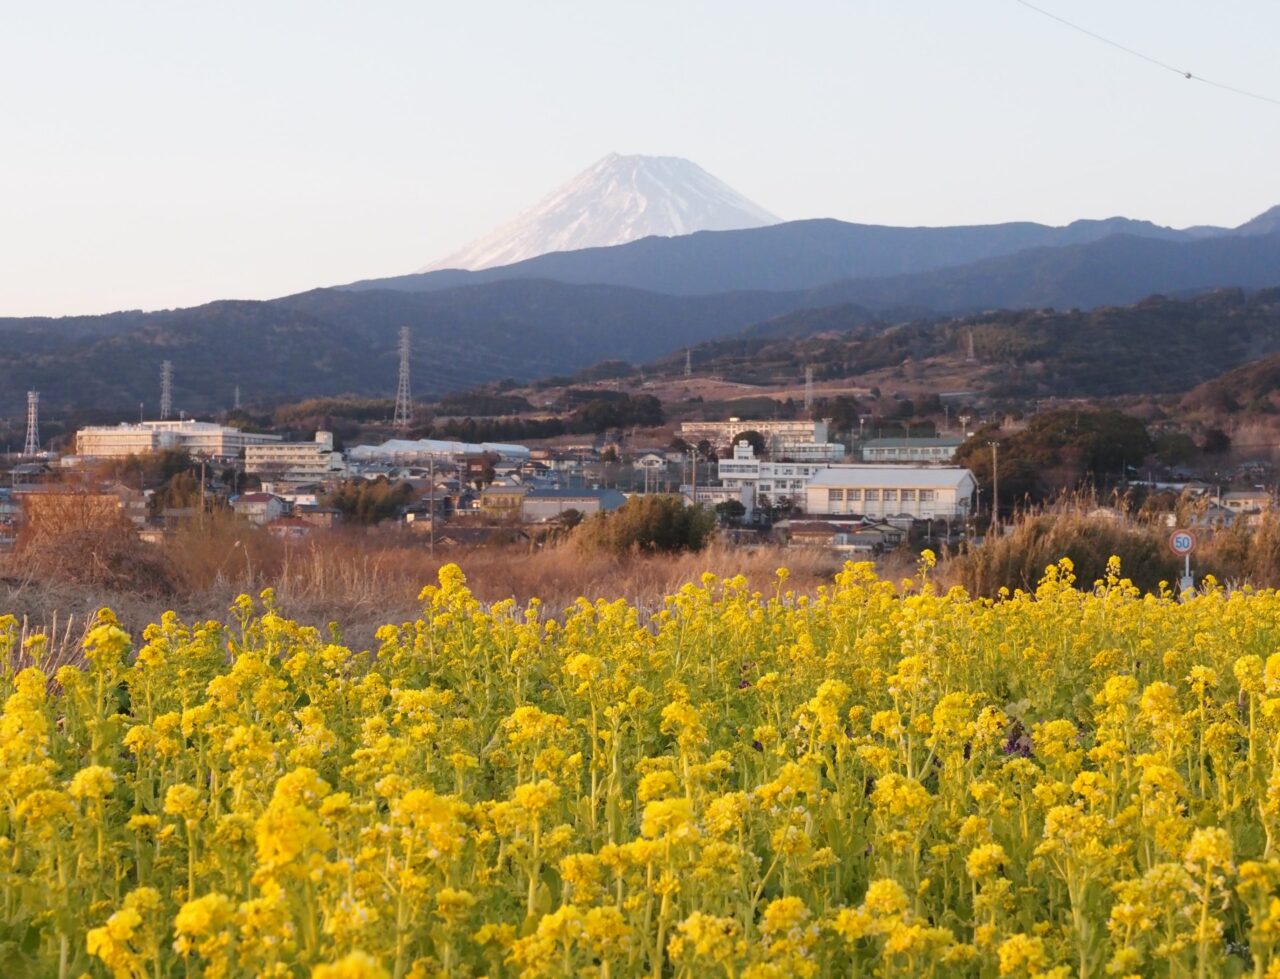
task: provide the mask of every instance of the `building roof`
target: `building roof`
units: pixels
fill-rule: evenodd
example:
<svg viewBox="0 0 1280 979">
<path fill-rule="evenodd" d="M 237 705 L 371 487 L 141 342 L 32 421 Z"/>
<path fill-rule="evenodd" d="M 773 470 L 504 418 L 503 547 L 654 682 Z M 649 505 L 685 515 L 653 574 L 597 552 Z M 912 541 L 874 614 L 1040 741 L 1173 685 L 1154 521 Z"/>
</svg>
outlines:
<svg viewBox="0 0 1280 979">
<path fill-rule="evenodd" d="M 580 488 L 539 488 L 530 490 L 526 495 L 526 499 L 582 499 L 603 500 L 617 498 L 625 502 L 625 496 L 616 489 Z"/>
<path fill-rule="evenodd" d="M 811 477 L 808 483 L 808 488 L 842 488 L 846 487 L 873 488 L 958 488 L 974 480 L 969 470 L 957 467 L 941 467 L 907 466 L 889 467 L 870 465 L 860 466 L 833 467 L 820 470 Z"/>
</svg>

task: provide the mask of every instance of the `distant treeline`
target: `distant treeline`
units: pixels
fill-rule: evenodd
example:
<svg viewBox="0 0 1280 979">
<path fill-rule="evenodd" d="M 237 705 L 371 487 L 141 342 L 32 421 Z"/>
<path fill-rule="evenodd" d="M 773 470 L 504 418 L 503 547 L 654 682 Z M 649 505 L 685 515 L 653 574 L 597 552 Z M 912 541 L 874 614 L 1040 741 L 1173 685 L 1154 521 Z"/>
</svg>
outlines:
<svg viewBox="0 0 1280 979">
<path fill-rule="evenodd" d="M 517 441 L 550 438 L 568 434 L 597 434 L 614 429 L 661 426 L 665 418 L 659 399 L 649 395 L 633 395 L 609 392 L 606 396 L 598 396 L 580 405 L 567 415 L 543 419 L 519 418 L 478 418 L 453 419 L 432 427 L 432 436 L 463 441 Z"/>
</svg>

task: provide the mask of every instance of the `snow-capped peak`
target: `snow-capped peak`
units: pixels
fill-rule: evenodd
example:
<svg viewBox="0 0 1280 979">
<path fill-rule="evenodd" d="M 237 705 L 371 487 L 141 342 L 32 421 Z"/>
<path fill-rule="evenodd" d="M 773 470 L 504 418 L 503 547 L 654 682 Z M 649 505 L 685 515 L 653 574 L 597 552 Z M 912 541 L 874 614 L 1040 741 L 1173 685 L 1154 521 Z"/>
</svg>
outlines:
<svg viewBox="0 0 1280 979">
<path fill-rule="evenodd" d="M 508 223 L 422 271 L 447 268 L 479 269 L 505 265 L 550 252 L 621 244 L 651 235 L 676 236 L 703 230 L 724 230 L 765 226 L 779 220 L 689 160 L 667 156 L 620 155 L 611 153 Z"/>
</svg>

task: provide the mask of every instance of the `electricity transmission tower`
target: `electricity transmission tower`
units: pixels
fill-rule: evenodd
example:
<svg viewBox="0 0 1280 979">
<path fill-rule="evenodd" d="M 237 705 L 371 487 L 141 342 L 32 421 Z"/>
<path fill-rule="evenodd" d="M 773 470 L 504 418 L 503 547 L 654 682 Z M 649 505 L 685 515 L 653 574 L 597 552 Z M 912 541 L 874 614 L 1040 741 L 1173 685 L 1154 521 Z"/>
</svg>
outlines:
<svg viewBox="0 0 1280 979">
<path fill-rule="evenodd" d="M 23 455 L 28 456 L 37 456 L 40 451 L 40 442 L 38 430 L 38 415 L 39 395 L 38 391 L 27 391 L 27 426 L 26 437 Z"/>
<path fill-rule="evenodd" d="M 173 366 L 171 361 L 166 360 L 162 362 L 161 373 L 161 387 L 160 420 L 168 420 L 172 412 L 172 394 Z"/>
<path fill-rule="evenodd" d="M 402 432 L 409 428 L 411 420 L 410 369 L 410 332 L 408 327 L 402 327 L 400 331 L 399 350 L 400 355 L 398 385 L 393 422 L 395 429 Z"/>
</svg>

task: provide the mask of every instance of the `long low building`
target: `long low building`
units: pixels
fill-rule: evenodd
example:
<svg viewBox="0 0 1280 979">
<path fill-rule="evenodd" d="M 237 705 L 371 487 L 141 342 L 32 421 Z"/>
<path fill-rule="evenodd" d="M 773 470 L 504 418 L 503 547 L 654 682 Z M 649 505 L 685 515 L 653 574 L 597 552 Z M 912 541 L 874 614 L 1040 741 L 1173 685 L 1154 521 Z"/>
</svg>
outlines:
<svg viewBox="0 0 1280 979">
<path fill-rule="evenodd" d="M 915 519 L 955 519 L 967 517 L 971 513 L 977 484 L 971 472 L 965 468 L 877 465 L 824 468 L 809 479 L 805 489 L 806 513 L 817 515 L 859 515 L 873 518 L 908 517 Z"/>
<path fill-rule="evenodd" d="M 952 436 L 941 437 L 895 438 L 890 437 L 869 439 L 861 445 L 863 461 L 888 463 L 917 462 L 945 463 L 953 461 L 957 450 L 963 443 L 962 439 Z"/>
<path fill-rule="evenodd" d="M 185 420 L 165 420 L 121 424 L 114 426 L 92 426 L 80 429 L 76 435 L 76 453 L 84 458 L 119 458 L 131 455 L 146 455 L 165 450 L 185 450 L 194 456 L 223 459 L 237 458 L 249 446 L 281 442 L 281 436 L 247 432 L 214 423 Z"/>
<path fill-rule="evenodd" d="M 524 495 L 521 502 L 521 515 L 524 522 L 537 522 L 555 519 L 567 511 L 573 510 L 585 517 L 604 511 L 612 511 L 625 505 L 626 496 L 616 489 L 567 488 L 541 488 L 531 490 Z"/>
<path fill-rule="evenodd" d="M 426 439 L 415 440 L 393 439 L 379 445 L 358 445 L 348 452 L 348 459 L 359 462 L 378 462 L 411 463 L 432 458 L 454 458 L 491 454 L 510 460 L 527 460 L 530 456 L 529 448 L 521 445 L 498 443 L 469 443 L 457 441 Z"/>
</svg>

